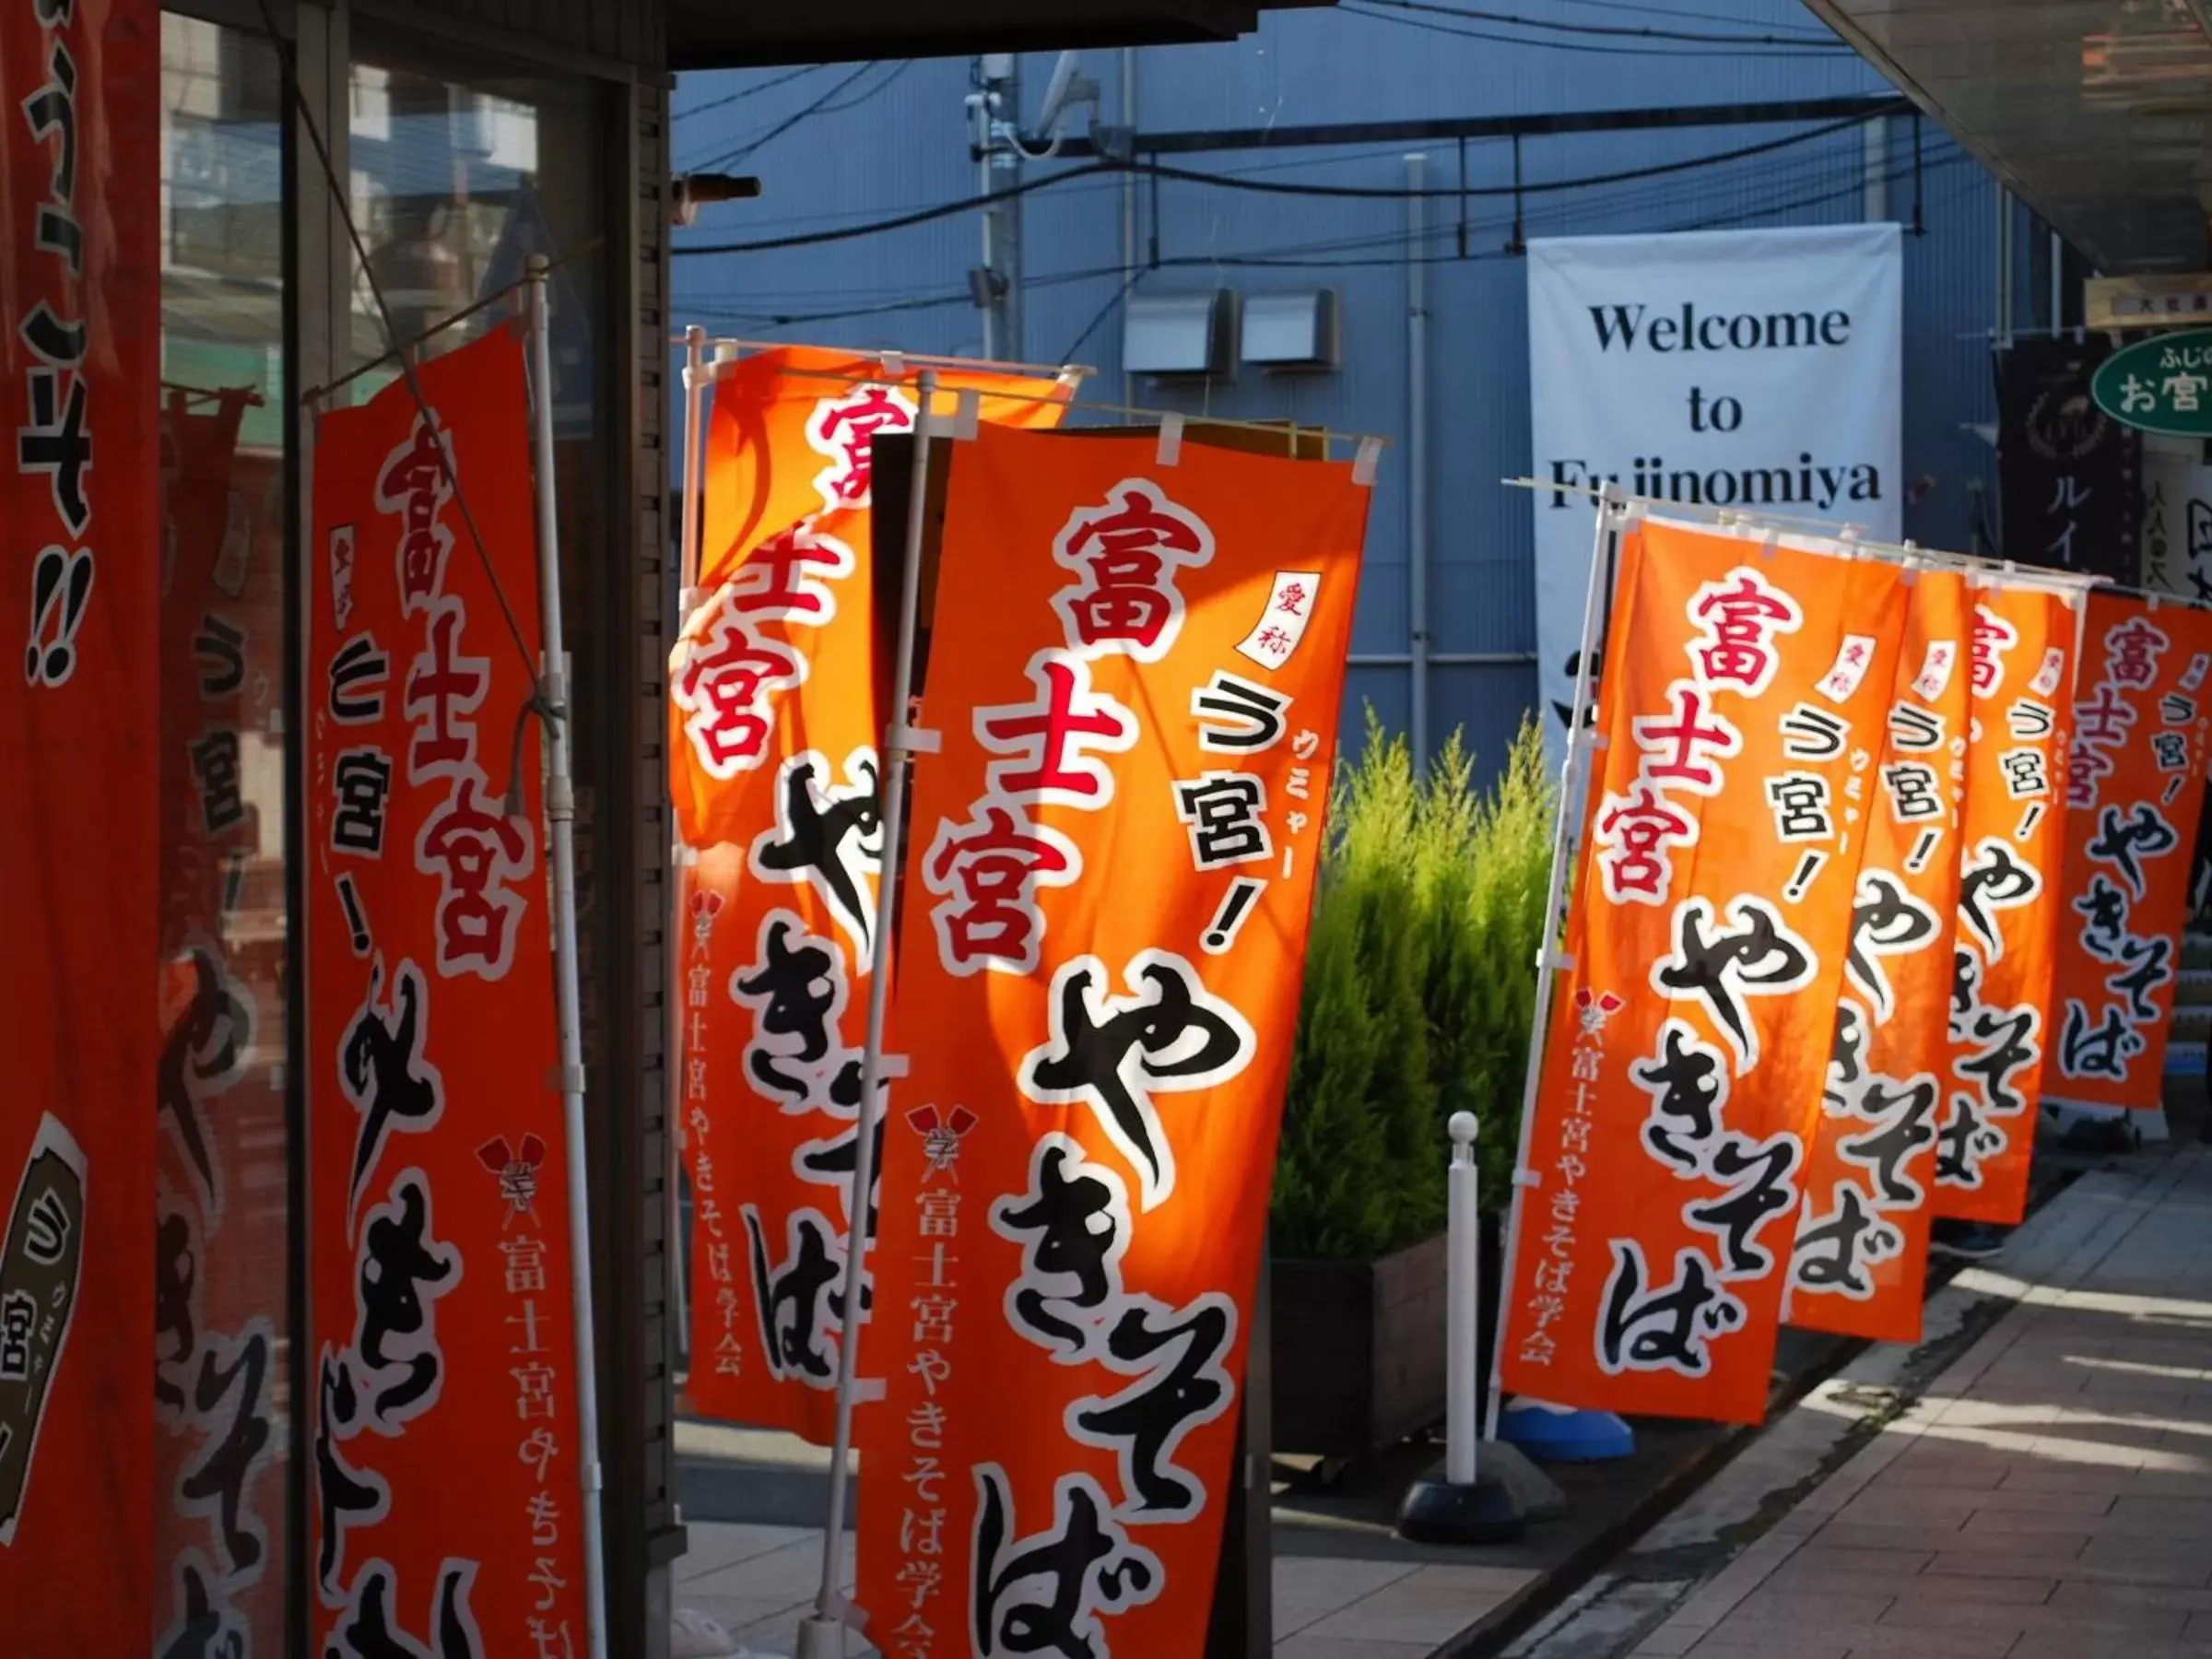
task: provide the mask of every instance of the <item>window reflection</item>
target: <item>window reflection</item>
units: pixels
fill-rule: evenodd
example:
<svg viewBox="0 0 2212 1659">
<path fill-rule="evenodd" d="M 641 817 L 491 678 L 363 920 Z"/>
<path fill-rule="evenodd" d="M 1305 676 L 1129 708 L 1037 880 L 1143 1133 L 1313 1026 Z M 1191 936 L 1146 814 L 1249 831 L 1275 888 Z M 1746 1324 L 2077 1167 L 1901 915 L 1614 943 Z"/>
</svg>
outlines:
<svg viewBox="0 0 2212 1659">
<path fill-rule="evenodd" d="M 360 43 L 349 77 L 350 204 L 399 344 L 417 341 L 434 325 L 517 284 L 534 253 L 559 263 L 553 280 L 555 396 L 564 428 L 578 437 L 589 431 L 593 394 L 593 320 L 598 265 L 589 247 L 596 216 L 598 180 L 593 93 L 582 81 L 491 74 L 454 80 L 450 63 L 431 66 L 373 40 Z M 352 298 L 352 347 L 357 363 L 372 363 L 391 347 L 370 283 L 357 278 Z M 453 349 L 496 324 L 503 309 L 495 306 L 423 344 L 427 355 Z M 364 394 L 394 377 L 388 368 L 364 377 Z"/>
<path fill-rule="evenodd" d="M 605 225 L 603 92 L 591 82 L 457 63 L 450 46 L 432 53 L 357 23 L 348 94 L 351 207 L 368 250 L 367 268 L 392 315 L 388 335 L 370 281 L 357 269 L 350 300 L 353 361 L 369 366 L 349 394 L 363 399 L 399 377 L 390 347 L 418 344 L 426 357 L 458 347 L 513 313 L 496 300 L 522 280 L 531 255 L 548 258 L 557 500 L 566 623 L 579 718 L 573 731 L 578 806 L 577 851 L 586 1059 L 598 1057 L 594 957 L 595 783 L 609 746 L 587 712 L 604 706 L 605 645 L 597 631 L 606 609 L 594 591 L 610 572 L 605 376 L 599 366 L 605 254 L 595 242 Z M 425 331 L 477 305 L 484 308 L 425 341 Z"/>
<path fill-rule="evenodd" d="M 280 1652 L 285 1630 L 288 1439 L 284 1426 L 288 1291 L 285 839 L 287 802 L 282 706 L 286 597 L 284 282 L 280 77 L 275 52 L 262 38 L 167 14 L 162 18 L 162 525 L 160 623 L 161 1030 L 154 1390 L 157 1416 L 155 1652 Z"/>
</svg>

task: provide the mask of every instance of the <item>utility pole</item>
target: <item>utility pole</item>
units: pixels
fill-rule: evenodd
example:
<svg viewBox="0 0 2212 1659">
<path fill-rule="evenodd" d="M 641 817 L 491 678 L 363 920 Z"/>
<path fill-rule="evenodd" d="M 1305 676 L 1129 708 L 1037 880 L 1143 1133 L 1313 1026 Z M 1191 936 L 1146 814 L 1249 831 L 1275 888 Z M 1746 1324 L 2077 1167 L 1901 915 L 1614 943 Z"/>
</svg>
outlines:
<svg viewBox="0 0 2212 1659">
<path fill-rule="evenodd" d="M 971 292 L 984 317 L 983 356 L 992 360 L 1020 361 L 1025 358 L 1021 294 L 1021 213 L 1019 197 L 1006 194 L 1019 183 L 1022 155 L 1019 135 L 1020 110 L 1018 60 L 1013 53 L 988 54 L 976 59 L 976 89 L 968 100 L 980 171 L 980 194 L 996 198 L 982 211 L 982 265 L 971 274 Z"/>
</svg>

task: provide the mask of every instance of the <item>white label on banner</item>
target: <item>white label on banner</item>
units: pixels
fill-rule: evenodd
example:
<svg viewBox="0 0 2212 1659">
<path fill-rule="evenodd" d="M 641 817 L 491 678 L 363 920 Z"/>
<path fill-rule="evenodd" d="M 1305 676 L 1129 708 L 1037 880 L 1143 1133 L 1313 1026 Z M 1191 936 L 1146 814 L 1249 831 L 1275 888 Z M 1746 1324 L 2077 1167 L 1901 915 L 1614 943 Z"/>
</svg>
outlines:
<svg viewBox="0 0 2212 1659">
<path fill-rule="evenodd" d="M 1857 691 L 1876 653 L 1876 641 L 1873 637 L 1847 633 L 1843 637 L 1835 664 L 1818 685 L 1821 693 L 1839 704 L 1845 702 Z"/>
<path fill-rule="evenodd" d="M 1920 675 L 1912 681 L 1915 693 L 1925 700 L 1933 700 L 1941 697 L 1950 678 L 1956 660 L 1956 641 L 1930 641 Z"/>
<path fill-rule="evenodd" d="M 2038 697 L 2050 698 L 2058 691 L 2065 673 L 2065 653 L 2063 647 L 2053 646 L 2047 649 L 2038 672 L 2030 682 L 2030 688 Z"/>
<path fill-rule="evenodd" d="M 1571 490 L 1617 483 L 1630 494 L 1748 510 L 1787 519 L 1857 524 L 1874 540 L 1901 540 L 1901 231 L 1892 224 L 1533 241 L 1527 253 L 1534 474 L 1560 488 L 1534 491 L 1537 650 L 1547 736 L 1556 743 L 1569 720 L 1592 550 L 1594 501 Z"/>
<path fill-rule="evenodd" d="M 327 547 L 334 624 L 341 631 L 347 627 L 354 607 L 352 583 L 356 552 L 356 533 L 353 524 L 333 526 L 329 535 Z"/>
<path fill-rule="evenodd" d="M 1277 571 L 1263 613 L 1238 649 L 1241 654 L 1268 669 L 1278 669 L 1289 661 L 1303 637 L 1318 591 L 1320 573 L 1306 571 Z"/>
</svg>

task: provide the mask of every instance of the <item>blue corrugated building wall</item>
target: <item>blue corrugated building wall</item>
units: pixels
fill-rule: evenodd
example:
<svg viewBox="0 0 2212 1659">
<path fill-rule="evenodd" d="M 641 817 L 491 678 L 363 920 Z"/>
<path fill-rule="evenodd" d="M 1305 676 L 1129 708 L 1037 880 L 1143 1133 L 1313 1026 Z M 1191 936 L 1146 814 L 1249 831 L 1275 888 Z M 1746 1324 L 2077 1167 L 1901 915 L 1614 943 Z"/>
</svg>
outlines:
<svg viewBox="0 0 2212 1659">
<path fill-rule="evenodd" d="M 1995 310 L 1995 183 L 1932 124 L 1804 123 L 1528 136 L 1512 140 L 1321 147 L 1289 144 L 1300 128 L 1333 124 L 1805 100 L 1888 93 L 1887 84 L 1788 0 L 1514 0 L 1512 13 L 1477 11 L 1474 0 L 1347 0 L 1334 9 L 1268 14 L 1257 34 L 1233 43 L 1144 49 L 1134 53 L 1135 110 L 1124 109 L 1122 54 L 1087 53 L 1081 71 L 1100 84 L 1103 122 L 1145 133 L 1264 129 L 1255 147 L 1169 159 L 1246 182 L 1405 190 L 1407 154 L 1423 153 L 1430 189 L 1468 188 L 1466 200 L 1427 200 L 1422 270 L 1429 319 L 1430 734 L 1463 728 L 1486 766 L 1499 758 L 1535 695 L 1531 502 L 1501 482 L 1530 468 L 1525 269 L 1510 242 L 1522 237 L 1852 221 L 1878 209 L 1924 233 L 1906 238 L 1905 449 L 1908 535 L 1930 547 L 1971 547 L 1994 453 L 1971 428 L 1994 419 L 1987 342 Z M 1285 194 L 1171 179 L 1134 181 L 1135 248 L 1126 245 L 1124 179 L 1060 159 L 1025 165 L 1024 179 L 1070 175 L 1023 197 L 1024 356 L 1098 366 L 1086 397 L 1119 401 L 1124 260 L 1135 253 L 1136 294 L 1335 288 L 1341 298 L 1342 366 L 1332 371 L 1126 386 L 1131 403 L 1389 436 L 1368 544 L 1346 735 L 1355 735 L 1364 701 L 1397 728 L 1408 714 L 1407 417 L 1408 204 L 1404 198 Z M 976 69 L 967 59 L 685 76 L 674 100 L 676 168 L 759 174 L 760 199 L 712 207 L 677 239 L 674 316 L 720 335 L 980 355 L 983 336 L 968 275 L 981 261 L 981 215 L 968 210 L 889 231 L 777 249 L 692 255 L 685 248 L 812 237 L 967 199 L 981 187 L 964 106 Z M 1053 60 L 1021 60 L 1026 120 L 1034 120 Z"/>
</svg>

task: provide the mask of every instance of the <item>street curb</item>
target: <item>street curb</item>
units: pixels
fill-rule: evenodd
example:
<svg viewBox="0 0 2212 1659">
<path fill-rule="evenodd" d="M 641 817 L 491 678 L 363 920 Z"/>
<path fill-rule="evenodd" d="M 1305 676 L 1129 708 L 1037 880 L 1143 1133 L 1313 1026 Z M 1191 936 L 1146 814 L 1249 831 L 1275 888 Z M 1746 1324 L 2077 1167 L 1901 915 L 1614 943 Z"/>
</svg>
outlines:
<svg viewBox="0 0 2212 1659">
<path fill-rule="evenodd" d="M 1866 1340 L 1837 1337 L 1823 1357 L 1779 1382 L 1770 1395 L 1766 1423 L 1735 1428 L 1708 1443 L 1606 1527 L 1468 1628 L 1434 1648 L 1429 1659 L 1493 1659 L 1600 1576 L 1605 1567 L 1718 1474 L 1772 1421 L 1876 1345 Z M 1853 1424 L 1838 1446 L 1833 1466 L 1840 1468 L 1912 1406 L 1917 1393 Z M 1928 1371 L 1931 1382 L 1977 1342 L 2011 1309 L 2000 1306 L 1983 1323 L 1971 1323 L 1945 1338 L 1946 1359 Z M 2082 1170 L 2064 1168 L 2031 1194 L 2023 1219 L 2039 1212 L 2077 1181 Z M 1925 1294 L 1930 1297 L 1948 1284 L 1968 1264 L 1933 1258 Z"/>
</svg>

